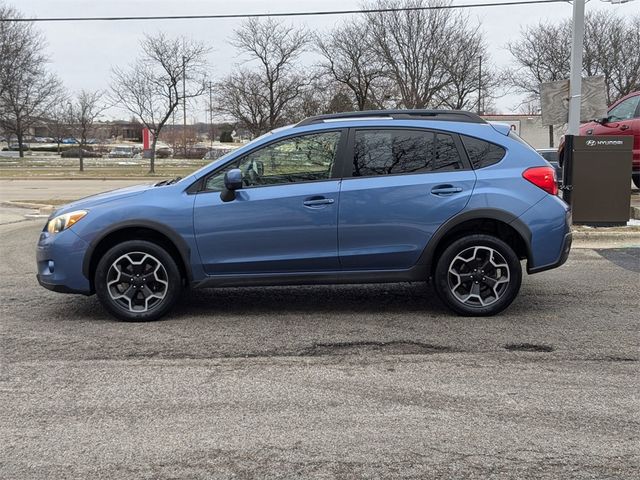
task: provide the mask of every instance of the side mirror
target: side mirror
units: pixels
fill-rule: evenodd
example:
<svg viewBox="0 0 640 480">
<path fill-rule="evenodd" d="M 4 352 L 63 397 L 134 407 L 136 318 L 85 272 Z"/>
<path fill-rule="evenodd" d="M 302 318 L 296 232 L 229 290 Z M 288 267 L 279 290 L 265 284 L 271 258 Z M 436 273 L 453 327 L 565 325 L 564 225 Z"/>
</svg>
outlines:
<svg viewBox="0 0 640 480">
<path fill-rule="evenodd" d="M 240 169 L 235 168 L 225 173 L 224 179 L 225 189 L 221 192 L 220 197 L 223 202 L 228 202 L 234 200 L 236 197 L 235 190 L 241 189 L 243 185 L 242 173 Z"/>
<path fill-rule="evenodd" d="M 595 119 L 594 121 L 599 124 L 604 125 L 610 122 L 611 118 L 612 117 L 608 116 L 607 117 Z"/>
</svg>

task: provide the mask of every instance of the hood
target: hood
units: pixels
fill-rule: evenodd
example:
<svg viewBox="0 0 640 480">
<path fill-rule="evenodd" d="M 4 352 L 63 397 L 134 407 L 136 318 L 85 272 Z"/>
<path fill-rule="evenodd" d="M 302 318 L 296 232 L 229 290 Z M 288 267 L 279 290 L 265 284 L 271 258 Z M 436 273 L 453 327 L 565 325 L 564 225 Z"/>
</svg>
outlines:
<svg viewBox="0 0 640 480">
<path fill-rule="evenodd" d="M 154 187 L 153 184 L 142 184 L 113 190 L 85 197 L 63 206 L 53 212 L 52 217 L 67 212 L 80 209 L 89 209 L 96 206 L 116 200 L 132 196 L 138 195 Z"/>
</svg>

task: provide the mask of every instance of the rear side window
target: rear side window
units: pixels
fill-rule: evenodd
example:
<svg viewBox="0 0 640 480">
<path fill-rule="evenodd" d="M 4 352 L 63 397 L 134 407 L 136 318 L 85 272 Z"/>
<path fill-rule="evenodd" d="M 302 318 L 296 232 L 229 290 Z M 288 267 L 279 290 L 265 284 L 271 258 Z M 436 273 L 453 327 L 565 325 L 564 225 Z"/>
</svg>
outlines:
<svg viewBox="0 0 640 480">
<path fill-rule="evenodd" d="M 442 171 L 463 169 L 463 165 L 452 135 L 423 131 L 401 130 L 367 130 L 357 130 L 355 136 L 353 167 L 352 173 L 353 177 L 399 174 L 424 173 L 434 171 Z"/>
<path fill-rule="evenodd" d="M 483 168 L 500 162 L 507 152 L 504 148 L 489 142 L 475 138 L 461 135 L 461 139 L 473 166 L 474 169 Z"/>
</svg>

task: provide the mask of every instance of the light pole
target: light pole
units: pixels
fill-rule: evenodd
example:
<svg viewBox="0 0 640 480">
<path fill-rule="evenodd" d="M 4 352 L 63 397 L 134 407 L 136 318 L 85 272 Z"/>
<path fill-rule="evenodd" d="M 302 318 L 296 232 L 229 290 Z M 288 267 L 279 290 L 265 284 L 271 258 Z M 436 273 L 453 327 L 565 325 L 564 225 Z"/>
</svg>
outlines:
<svg viewBox="0 0 640 480">
<path fill-rule="evenodd" d="M 568 125 L 567 134 L 572 135 L 578 135 L 580 123 L 581 93 L 581 83 L 583 51 L 584 29 L 584 18 L 585 0 L 573 0 L 573 23 L 571 53 L 571 63 L 569 85 L 569 96 Z"/>
<path fill-rule="evenodd" d="M 213 145 L 213 117 L 212 96 L 212 82 L 210 81 L 208 82 L 209 92 L 209 122 L 210 146 L 212 149 Z"/>
<path fill-rule="evenodd" d="M 478 81 L 478 100 L 477 111 L 478 115 L 482 115 L 482 60 L 482 56 L 477 57 L 479 61 L 478 68 L 479 72 Z"/>
<path fill-rule="evenodd" d="M 185 63 L 186 61 L 185 56 L 182 56 L 182 81 L 183 119 L 183 136 L 184 154 L 184 158 L 188 157 L 187 156 L 187 125 L 186 102 L 186 68 Z"/>
</svg>

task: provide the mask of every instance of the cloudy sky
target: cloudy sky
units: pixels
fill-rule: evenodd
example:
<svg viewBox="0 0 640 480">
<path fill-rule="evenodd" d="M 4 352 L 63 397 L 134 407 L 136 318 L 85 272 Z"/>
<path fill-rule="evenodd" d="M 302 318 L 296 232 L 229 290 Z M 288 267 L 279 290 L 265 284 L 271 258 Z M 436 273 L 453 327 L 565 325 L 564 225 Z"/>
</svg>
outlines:
<svg viewBox="0 0 640 480">
<path fill-rule="evenodd" d="M 240 19 L 218 19 L 214 20 L 183 20 L 69 23 L 63 22 L 37 24 L 47 38 L 52 70 L 60 76 L 69 90 L 73 92 L 82 89 L 107 89 L 112 65 L 126 65 L 134 59 L 137 53 L 137 44 L 143 34 L 161 31 L 176 35 L 186 34 L 211 45 L 210 61 L 212 77 L 222 76 L 234 68 L 240 60 L 227 42 Z M 354 9 L 361 6 L 362 0 L 103 0 L 3 0 L 18 8 L 27 17 L 111 16 L 215 14 Z M 509 40 L 517 38 L 522 27 L 540 22 L 554 22 L 571 16 L 572 8 L 570 3 L 557 3 L 546 5 L 512 6 L 468 9 L 469 14 L 480 21 L 491 49 L 494 63 L 505 67 L 510 61 L 509 55 L 504 46 Z M 341 17 L 328 16 L 324 17 L 299 17 L 286 20 L 318 31 L 327 30 L 340 21 Z M 640 0 L 620 5 L 613 5 L 596 0 L 591 0 L 587 5 L 587 10 L 608 9 L 626 15 L 640 12 Z M 515 111 L 520 101 L 518 95 L 506 95 L 497 101 L 497 109 L 504 113 Z M 479 3 L 481 0 L 454 0 L 455 4 Z M 204 104 L 201 111 L 195 114 L 199 120 L 205 121 Z M 312 63 L 314 59 L 309 54 L 304 61 Z M 111 112 L 117 117 L 119 112 Z"/>
</svg>

